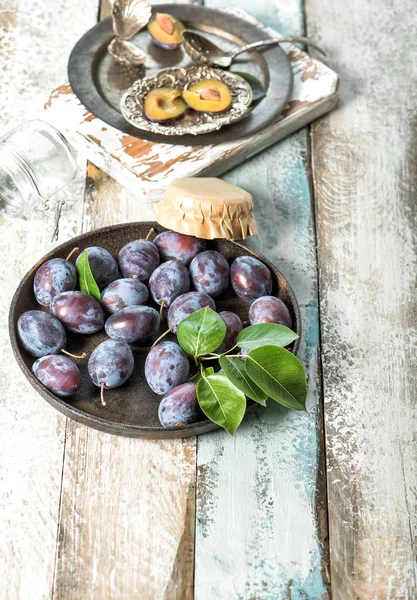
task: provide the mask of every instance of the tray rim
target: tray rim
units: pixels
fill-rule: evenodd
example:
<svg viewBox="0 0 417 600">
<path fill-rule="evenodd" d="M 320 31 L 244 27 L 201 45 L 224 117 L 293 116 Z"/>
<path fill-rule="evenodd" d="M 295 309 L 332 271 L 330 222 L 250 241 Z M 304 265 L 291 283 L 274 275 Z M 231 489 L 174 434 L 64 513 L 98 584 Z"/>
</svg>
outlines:
<svg viewBox="0 0 417 600">
<path fill-rule="evenodd" d="M 167 230 L 154 221 L 137 221 L 122 223 L 104 227 L 80 234 L 55 247 L 34 264 L 26 273 L 21 280 L 13 296 L 10 306 L 8 318 L 9 337 L 15 359 L 26 378 L 39 395 L 53 407 L 61 413 L 77 422 L 103 432 L 128 437 L 152 439 L 167 439 L 191 437 L 219 429 L 221 427 L 208 419 L 180 427 L 169 427 L 145 426 L 120 423 L 92 415 L 80 409 L 74 407 L 45 388 L 35 377 L 23 359 L 16 333 L 15 323 L 17 319 L 16 312 L 16 305 L 20 295 L 28 281 L 33 277 L 37 269 L 46 261 L 56 256 L 57 253 L 65 251 L 69 242 L 75 246 L 81 241 L 84 242 L 90 235 L 118 230 L 127 227 L 157 227 L 162 230 Z M 292 288 L 287 279 L 275 265 L 260 253 L 236 241 L 232 241 L 236 246 L 262 261 L 285 281 L 288 294 L 291 299 L 296 320 L 296 332 L 300 335 L 294 343 L 292 352 L 296 355 L 299 349 L 302 336 L 302 324 L 299 304 Z M 253 409 L 256 404 L 248 404 L 245 414 Z"/>
<path fill-rule="evenodd" d="M 77 42 L 71 52 L 68 63 L 68 76 L 72 90 L 82 104 L 95 116 L 108 125 L 125 134 L 147 141 L 164 144 L 188 146 L 202 146 L 232 142 L 254 135 L 266 127 L 282 113 L 290 98 L 293 86 L 293 74 L 290 62 L 286 53 L 279 45 L 266 48 L 262 53 L 262 57 L 266 63 L 269 82 L 266 97 L 250 111 L 246 117 L 239 121 L 213 132 L 197 135 L 167 136 L 138 129 L 124 119 L 123 115 L 104 100 L 95 85 L 90 85 L 94 80 L 94 65 L 97 60 L 97 55 L 107 45 L 111 38 L 111 17 L 107 17 L 88 30 Z M 266 39 L 272 36 L 260 27 L 238 15 L 220 10 L 197 5 L 167 4 L 152 5 L 152 14 L 158 11 L 198 10 L 214 14 L 243 24 L 252 30 L 257 32 L 259 39 Z M 262 105 L 270 108 L 276 105 L 276 99 L 273 95 L 283 88 L 282 79 L 275 79 L 271 77 L 272 70 L 268 62 L 268 56 L 279 56 L 285 65 L 287 81 L 287 88 L 278 110 L 269 110 L 269 114 L 261 123 L 249 125 L 253 115 Z M 109 37 L 105 40 L 101 39 L 94 42 L 96 47 L 95 52 L 92 57 L 89 48 L 93 43 L 91 39 L 93 31 L 100 31 L 109 29 Z M 89 57 L 87 74 L 90 88 L 88 91 L 85 81 L 80 82 L 81 61 L 85 60 Z M 102 106 L 102 113 L 97 115 L 92 106 L 98 103 Z"/>
</svg>

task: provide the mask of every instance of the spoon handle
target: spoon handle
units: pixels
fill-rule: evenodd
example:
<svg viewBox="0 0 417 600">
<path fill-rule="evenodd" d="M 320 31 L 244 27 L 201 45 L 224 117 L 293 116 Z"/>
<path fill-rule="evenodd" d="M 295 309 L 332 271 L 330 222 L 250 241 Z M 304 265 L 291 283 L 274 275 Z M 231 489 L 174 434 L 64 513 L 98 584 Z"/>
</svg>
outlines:
<svg viewBox="0 0 417 600">
<path fill-rule="evenodd" d="M 326 56 L 325 52 L 311 40 L 309 38 L 302 36 L 297 36 L 293 37 L 275 38 L 256 42 L 241 47 L 236 51 L 231 52 L 227 54 L 231 59 L 242 53 L 262 46 L 267 46 L 279 44 L 284 42 L 301 43 L 314 48 L 322 54 Z"/>
</svg>

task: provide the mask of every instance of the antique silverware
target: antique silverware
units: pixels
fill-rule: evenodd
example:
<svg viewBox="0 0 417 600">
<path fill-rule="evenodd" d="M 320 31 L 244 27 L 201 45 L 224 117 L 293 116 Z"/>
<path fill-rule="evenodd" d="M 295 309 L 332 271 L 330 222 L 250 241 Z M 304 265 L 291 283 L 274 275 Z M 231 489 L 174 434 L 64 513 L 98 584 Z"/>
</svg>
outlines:
<svg viewBox="0 0 417 600">
<path fill-rule="evenodd" d="M 205 37 L 194 31 L 188 30 L 183 30 L 182 35 L 184 48 L 193 61 L 198 64 L 213 67 L 227 68 L 231 65 L 235 57 L 244 52 L 264 46 L 268 46 L 280 44 L 284 42 L 302 43 L 316 49 L 324 55 L 326 54 L 313 42 L 309 39 L 302 36 L 275 38 L 259 41 L 239 47 L 236 50 L 225 52 Z"/>
<path fill-rule="evenodd" d="M 138 66 L 143 64 L 146 59 L 146 54 L 134 44 L 128 41 L 149 22 L 151 15 L 151 7 L 148 0 L 114 0 L 112 7 L 112 21 L 115 37 L 108 46 L 108 51 L 117 62 L 125 66 Z"/>
<path fill-rule="evenodd" d="M 169 52 L 152 44 L 146 26 L 130 40 L 148 54 L 145 64 L 140 67 L 121 66 L 109 54 L 106 48 L 114 36 L 111 18 L 97 24 L 81 38 L 72 51 L 68 68 L 69 78 L 75 95 L 99 118 L 122 132 L 155 142 L 186 145 L 195 143 L 196 137 L 190 135 L 168 136 L 137 129 L 124 118 L 120 111 L 120 99 L 139 77 L 145 76 L 138 69 L 147 69 L 146 76 L 151 77 L 161 70 L 167 68 L 196 66 L 185 51 Z M 227 142 L 256 134 L 269 123 L 276 120 L 288 102 L 292 90 L 293 74 L 288 56 L 279 45 L 264 49 L 261 60 L 256 60 L 256 52 L 243 54 L 239 58 L 239 71 L 250 73 L 259 81 L 267 92 L 265 97 L 251 109 L 250 116 L 228 126 L 199 137 L 198 143 L 203 145 Z M 168 10 L 175 18 L 187 24 L 191 23 L 205 35 L 223 47 L 223 42 L 221 38 L 225 39 L 225 51 L 235 47 L 229 38 L 252 41 L 264 39 L 265 35 L 258 26 L 248 22 L 239 16 L 193 4 L 172 4 Z M 209 31 L 215 38 L 202 32 Z"/>
<path fill-rule="evenodd" d="M 113 58 L 120 64 L 124 66 L 139 66 L 144 64 L 147 55 L 137 46 L 131 42 L 114 37 L 108 46 L 108 51 Z"/>
<path fill-rule="evenodd" d="M 206 66 L 197 66 L 186 69 L 182 68 L 167 69 L 158 73 L 155 77 L 142 79 L 135 82 L 122 98 L 120 105 L 121 111 L 125 119 L 137 128 L 148 131 L 169 136 L 173 135 L 177 136 L 189 134 L 198 135 L 217 130 L 242 118 L 249 110 L 252 100 L 252 91 L 250 85 L 243 79 L 234 73 L 217 69 L 212 69 Z M 166 124 L 149 121 L 145 115 L 143 107 L 146 95 L 155 88 L 169 87 L 182 90 L 186 89 L 194 83 L 204 79 L 214 79 L 222 81 L 228 86 L 232 96 L 232 106 L 224 113 L 208 113 L 192 111 L 179 120 L 170 124 Z"/>
</svg>

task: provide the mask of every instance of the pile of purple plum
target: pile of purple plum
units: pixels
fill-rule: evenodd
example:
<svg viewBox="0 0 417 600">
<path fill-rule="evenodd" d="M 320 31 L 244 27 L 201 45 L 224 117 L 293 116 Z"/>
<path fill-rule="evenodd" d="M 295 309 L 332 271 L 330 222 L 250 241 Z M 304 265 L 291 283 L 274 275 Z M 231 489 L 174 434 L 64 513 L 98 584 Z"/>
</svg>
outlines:
<svg viewBox="0 0 417 600">
<path fill-rule="evenodd" d="M 81 335 L 95 334 L 104 328 L 109 338 L 98 345 L 88 359 L 88 373 L 93 383 L 101 389 L 101 397 L 104 405 L 103 391 L 121 386 L 130 378 L 134 368 L 134 354 L 130 345 L 147 345 L 155 339 L 160 329 L 162 315 L 166 316 L 170 332 L 175 333 L 181 321 L 195 311 L 207 306 L 216 311 L 215 299 L 234 292 L 249 305 L 248 324 L 276 323 L 292 327 L 289 309 L 279 298 L 272 296 L 272 276 L 266 265 L 252 256 L 239 256 L 229 265 L 225 257 L 215 250 L 208 250 L 205 240 L 165 230 L 152 240 L 140 239 L 129 242 L 118 253 L 117 261 L 106 249 L 96 246 L 85 249 L 92 274 L 101 292 L 100 302 L 86 293 L 77 290 L 77 270 L 73 263 L 66 259 L 54 258 L 41 265 L 34 278 L 34 293 L 38 304 L 50 310 L 31 310 L 20 315 L 17 326 L 18 335 L 22 348 L 37 359 L 32 366 L 33 375 L 49 390 L 62 398 L 72 396 L 80 386 L 80 370 L 65 349 L 68 331 Z M 150 349 L 145 362 L 145 377 L 151 389 L 162 398 L 159 407 L 159 419 L 163 427 L 193 423 L 201 417 L 196 396 L 196 383 L 186 382 L 190 374 L 189 357 L 175 341 L 160 341 Z M 225 352 L 232 348 L 243 325 L 239 316 L 229 310 L 218 313 L 226 324 L 226 337 L 217 352 Z M 146 303 L 160 306 L 160 312 Z"/>
</svg>

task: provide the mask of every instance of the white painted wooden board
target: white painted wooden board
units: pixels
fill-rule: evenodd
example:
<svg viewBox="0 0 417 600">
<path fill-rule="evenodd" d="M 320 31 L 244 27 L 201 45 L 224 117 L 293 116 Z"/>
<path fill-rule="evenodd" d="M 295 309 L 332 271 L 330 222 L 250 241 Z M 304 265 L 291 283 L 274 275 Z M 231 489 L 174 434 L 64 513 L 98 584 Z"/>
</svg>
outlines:
<svg viewBox="0 0 417 600">
<path fill-rule="evenodd" d="M 55 571 L 54 598 L 65 600 L 108 600 L 128 600 L 135 598 L 142 600 L 193 600 L 195 519 L 196 439 L 157 441 L 122 438 L 89 429 L 69 419 L 66 433 L 57 558 Z M 83 226 L 84 231 L 121 222 L 155 219 L 153 207 L 145 203 L 138 203 L 135 196 L 90 164 L 87 180 Z M 108 14 L 108 6 L 101 6 L 101 18 Z"/>
<path fill-rule="evenodd" d="M 334 600 L 411 600 L 417 598 L 416 549 L 417 519 L 417 424 L 416 401 L 417 375 L 416 342 L 417 337 L 416 252 L 417 213 L 416 208 L 417 178 L 416 144 L 417 34 L 416 5 L 414 0 L 382 2 L 307 0 L 307 31 L 326 46 L 342 79 L 340 108 L 312 128 L 312 149 L 317 216 L 323 353 L 324 400 L 327 450 L 332 590 Z"/>
<path fill-rule="evenodd" d="M 106 124 L 85 109 L 67 83 L 54 90 L 46 104 L 48 119 L 71 130 L 71 138 L 92 162 L 134 193 L 159 198 L 169 181 L 177 177 L 203 175 L 218 175 L 305 125 L 334 107 L 337 100 L 338 75 L 324 64 L 293 45 L 282 45 L 287 53 L 293 70 L 294 82 L 292 93 L 288 104 L 279 118 L 257 134 L 237 141 L 210 146 L 191 146 L 169 145 L 169 137 L 166 144 L 157 144 L 124 134 Z M 267 27 L 239 7 L 227 7 L 227 11 L 240 16 L 264 29 L 267 37 L 280 35 L 274 30 Z M 250 5 L 247 9 L 253 11 Z"/>
<path fill-rule="evenodd" d="M 260 234 L 252 243 L 281 269 L 293 287 L 301 307 L 304 332 L 299 357 L 307 367 L 309 376 L 308 413 L 300 414 L 282 408 L 270 401 L 267 409 L 259 408 L 245 420 L 234 439 L 224 432 L 198 438 L 197 469 L 197 506 L 195 600 L 211 600 L 216 597 L 225 600 L 267 600 L 296 599 L 317 600 L 327 598 L 328 568 L 325 560 L 327 531 L 326 517 L 322 509 L 324 476 L 320 469 L 320 402 L 318 300 L 313 213 L 309 184 L 309 160 L 307 131 L 302 131 L 246 162 L 226 176 L 227 180 L 248 190 L 255 197 L 255 212 Z M 285 3 L 257 2 L 255 6 L 245 2 L 240 4 L 276 28 L 289 34 L 303 33 L 303 5 L 297 0 Z M 208 5 L 216 6 L 214 0 Z"/>
<path fill-rule="evenodd" d="M 0 216 L 1 248 L 0 295 L 2 314 L 0 325 L 1 346 L 0 373 L 0 412 L 1 418 L 0 457 L 0 596 L 5 600 L 41 600 L 51 597 L 55 557 L 64 438 L 65 418 L 48 406 L 43 399 L 34 392 L 15 362 L 8 339 L 8 308 L 17 284 L 29 268 L 55 244 L 51 242 L 53 223 L 41 212 L 30 220 L 7 221 Z M 65 76 L 67 55 L 83 30 L 93 25 L 97 12 L 97 1 L 74 0 L 70 3 L 63 0 L 45 3 L 34 0 L 0 0 L 0 85 L 1 135 L 39 110 L 49 89 L 59 84 Z M 61 199 L 66 200 L 61 226 L 61 239 L 66 239 L 80 232 L 83 198 L 84 176 L 60 195 Z M 57 19 L 66 26 L 56 28 Z"/>
<path fill-rule="evenodd" d="M 191 600 L 193 596 L 195 507 L 195 468 L 196 439 L 161 441 L 118 437 L 87 428 L 69 419 L 66 435 L 57 559 L 55 573 L 54 596 L 55 600 L 121 600 L 137 598 L 141 600 Z M 134 196 L 98 170 L 90 167 L 88 176 L 83 231 L 121 222 L 155 219 L 152 206 L 136 202 Z"/>
</svg>

